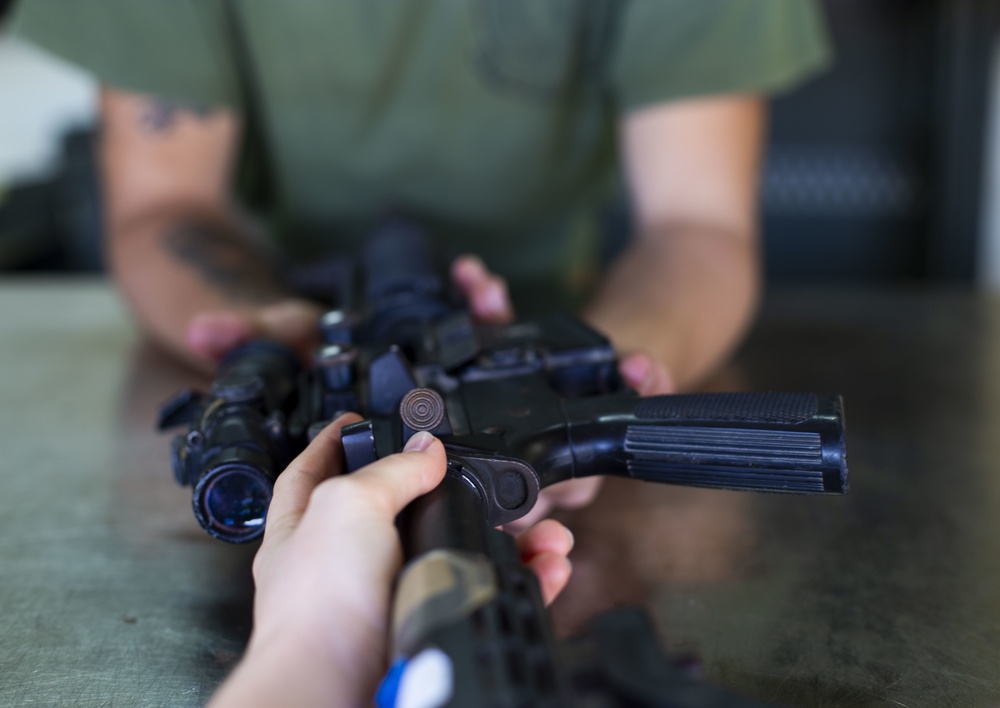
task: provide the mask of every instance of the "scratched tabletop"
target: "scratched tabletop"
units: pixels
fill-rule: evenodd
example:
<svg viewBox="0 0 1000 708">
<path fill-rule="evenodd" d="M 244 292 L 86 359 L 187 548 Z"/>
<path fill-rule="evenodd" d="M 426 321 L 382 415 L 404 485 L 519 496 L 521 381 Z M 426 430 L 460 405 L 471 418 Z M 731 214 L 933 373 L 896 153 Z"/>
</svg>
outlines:
<svg viewBox="0 0 1000 708">
<path fill-rule="evenodd" d="M 649 608 L 667 650 L 699 659 L 706 680 L 773 704 L 789 706 L 1000 706 L 1000 300 L 961 292 L 823 291 L 779 291 L 768 298 L 758 325 L 731 365 L 710 381 L 708 390 L 810 390 L 845 395 L 852 490 L 847 497 L 795 497 L 687 489 L 618 480 L 608 482 L 594 506 L 561 516 L 575 531 L 574 577 L 552 612 L 561 635 L 583 631 L 592 616 L 614 606 L 637 603 Z M 172 482 L 166 437 L 153 430 L 158 405 L 181 387 L 205 383 L 141 340 L 112 289 L 99 280 L 8 279 L 0 283 L 0 706 L 196 706 L 204 703 L 241 654 L 250 630 L 252 598 L 250 566 L 254 548 L 224 545 L 205 536 L 192 517 L 189 492 Z"/>
</svg>

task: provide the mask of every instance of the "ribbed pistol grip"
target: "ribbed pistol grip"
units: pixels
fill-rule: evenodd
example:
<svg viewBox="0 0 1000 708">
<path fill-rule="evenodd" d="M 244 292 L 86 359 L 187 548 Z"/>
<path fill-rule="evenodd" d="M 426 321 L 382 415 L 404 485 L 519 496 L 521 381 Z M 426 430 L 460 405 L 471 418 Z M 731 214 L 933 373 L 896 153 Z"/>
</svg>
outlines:
<svg viewBox="0 0 1000 708">
<path fill-rule="evenodd" d="M 847 491 L 847 473 L 842 402 L 838 396 L 819 396 L 809 393 L 725 393 L 663 396 L 640 400 L 634 411 L 634 419 L 626 427 L 624 449 L 629 476 L 650 481 L 716 488 L 797 493 L 843 493 Z"/>
</svg>

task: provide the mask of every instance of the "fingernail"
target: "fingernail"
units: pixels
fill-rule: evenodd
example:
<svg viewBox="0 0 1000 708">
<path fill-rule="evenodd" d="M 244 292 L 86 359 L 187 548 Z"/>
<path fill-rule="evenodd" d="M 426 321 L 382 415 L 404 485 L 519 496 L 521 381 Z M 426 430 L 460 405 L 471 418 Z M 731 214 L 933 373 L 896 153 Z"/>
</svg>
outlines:
<svg viewBox="0 0 1000 708">
<path fill-rule="evenodd" d="M 569 546 L 571 550 L 575 545 L 575 539 L 574 535 L 570 529 L 566 527 L 564 527 L 569 539 Z"/>
<path fill-rule="evenodd" d="M 435 438 L 431 433 L 424 431 L 420 431 L 411 437 L 404 446 L 404 452 L 420 452 L 425 450 L 431 445 Z"/>
<path fill-rule="evenodd" d="M 624 360 L 621 366 L 621 372 L 627 383 L 637 390 L 641 391 L 648 378 L 651 376 L 652 368 L 650 364 L 645 358 L 638 356 L 632 356 Z"/>
</svg>

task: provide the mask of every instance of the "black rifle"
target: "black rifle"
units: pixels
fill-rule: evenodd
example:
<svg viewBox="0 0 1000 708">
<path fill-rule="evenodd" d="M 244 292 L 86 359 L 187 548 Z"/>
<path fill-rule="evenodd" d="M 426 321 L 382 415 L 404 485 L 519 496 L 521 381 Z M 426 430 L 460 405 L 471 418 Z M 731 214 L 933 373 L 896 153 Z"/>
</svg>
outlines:
<svg viewBox="0 0 1000 708">
<path fill-rule="evenodd" d="M 189 424 L 189 431 L 172 442 L 173 468 L 179 483 L 193 486 L 194 515 L 210 535 L 239 544 L 261 536 L 275 478 L 316 432 L 343 411 L 359 411 L 367 420 L 342 429 L 347 470 L 351 471 L 398 450 L 418 431 L 428 430 L 444 441 L 450 469 L 440 487 L 411 504 L 397 520 L 407 563 L 400 576 L 393 614 L 395 653 L 404 660 L 385 683 L 385 696 L 415 667 L 441 665 L 451 677 L 442 706 L 748 706 L 752 704 L 686 678 L 661 655 L 648 622 L 626 611 L 599 618 L 589 639 L 555 647 L 535 576 L 521 564 L 512 538 L 494 528 L 526 515 L 545 486 L 571 478 L 602 474 L 713 488 L 799 493 L 845 493 L 848 486 L 841 398 L 805 393 L 736 393 L 639 397 L 622 385 L 613 348 L 605 338 L 568 314 L 508 325 L 477 325 L 449 289 L 424 235 L 407 221 L 391 217 L 373 234 L 359 262 L 340 283 L 340 307 L 321 319 L 323 340 L 311 369 L 302 367 L 293 352 L 275 342 L 255 341 L 237 349 L 222 363 L 208 395 L 184 390 L 161 410 L 160 429 Z"/>
</svg>

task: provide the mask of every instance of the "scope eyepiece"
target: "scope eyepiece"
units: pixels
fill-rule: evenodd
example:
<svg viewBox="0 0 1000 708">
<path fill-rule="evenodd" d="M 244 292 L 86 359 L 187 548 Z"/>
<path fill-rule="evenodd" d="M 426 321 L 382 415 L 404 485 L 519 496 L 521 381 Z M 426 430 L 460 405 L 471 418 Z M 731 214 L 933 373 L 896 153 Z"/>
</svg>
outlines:
<svg viewBox="0 0 1000 708">
<path fill-rule="evenodd" d="M 264 531 L 266 514 L 272 497 L 273 482 L 269 476 L 254 466 L 241 462 L 227 462 L 207 471 L 199 480 L 194 489 L 192 500 L 195 516 L 204 529 L 211 535 L 221 540 L 232 543 L 245 543 L 260 537 Z"/>
</svg>

